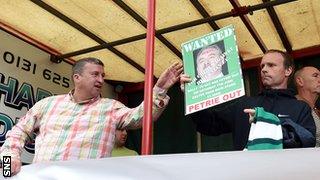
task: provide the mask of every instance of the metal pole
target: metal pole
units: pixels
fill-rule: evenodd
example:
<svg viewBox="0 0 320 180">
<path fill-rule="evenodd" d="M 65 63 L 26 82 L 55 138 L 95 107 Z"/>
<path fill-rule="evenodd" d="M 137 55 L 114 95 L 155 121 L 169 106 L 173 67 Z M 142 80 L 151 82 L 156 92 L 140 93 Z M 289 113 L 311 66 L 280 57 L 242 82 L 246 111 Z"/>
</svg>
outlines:
<svg viewBox="0 0 320 180">
<path fill-rule="evenodd" d="M 141 154 L 144 155 L 148 155 L 152 153 L 152 148 L 153 144 L 152 139 L 152 109 L 153 103 L 152 99 L 153 95 L 153 66 L 154 56 L 155 22 L 155 0 L 149 0 L 148 3 L 148 7 L 147 28 L 146 51 L 146 59 L 145 66 L 146 72 L 145 76 L 144 95 L 144 114 L 142 132 L 142 143 Z"/>
</svg>

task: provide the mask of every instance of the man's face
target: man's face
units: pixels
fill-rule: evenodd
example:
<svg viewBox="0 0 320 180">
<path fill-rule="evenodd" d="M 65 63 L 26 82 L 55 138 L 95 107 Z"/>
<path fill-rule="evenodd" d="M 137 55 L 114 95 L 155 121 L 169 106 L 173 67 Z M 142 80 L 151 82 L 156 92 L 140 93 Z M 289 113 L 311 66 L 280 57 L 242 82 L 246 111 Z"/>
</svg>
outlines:
<svg viewBox="0 0 320 180">
<path fill-rule="evenodd" d="M 197 57 L 197 70 L 199 77 L 200 75 L 201 80 L 206 81 L 214 79 L 217 75 L 220 75 L 222 70 L 222 66 L 225 62 L 225 60 L 220 50 L 212 47 L 211 47 L 202 51 Z"/>
<path fill-rule="evenodd" d="M 302 86 L 304 90 L 306 90 L 310 92 L 319 94 L 320 92 L 320 72 L 317 68 L 311 67 L 305 67 L 301 72 L 300 76 L 301 80 L 301 86 Z"/>
<path fill-rule="evenodd" d="M 101 94 L 102 88 L 104 81 L 104 77 L 105 75 L 103 66 L 91 63 L 87 63 L 83 68 L 83 72 L 80 74 L 75 74 L 74 77 L 75 85 L 80 91 L 83 94 L 89 98 L 93 98 L 98 96 Z"/>
<path fill-rule="evenodd" d="M 124 146 L 125 143 L 127 138 L 127 131 L 125 130 L 116 130 L 115 139 L 115 143 L 119 146 Z"/>
<path fill-rule="evenodd" d="M 284 59 L 280 53 L 275 52 L 266 53 L 263 57 L 260 65 L 261 69 L 261 77 L 263 85 L 267 88 L 276 89 L 286 89 L 287 87 L 287 82 L 289 77 L 292 72 L 292 68 L 291 67 L 286 69 L 284 65 Z"/>
</svg>

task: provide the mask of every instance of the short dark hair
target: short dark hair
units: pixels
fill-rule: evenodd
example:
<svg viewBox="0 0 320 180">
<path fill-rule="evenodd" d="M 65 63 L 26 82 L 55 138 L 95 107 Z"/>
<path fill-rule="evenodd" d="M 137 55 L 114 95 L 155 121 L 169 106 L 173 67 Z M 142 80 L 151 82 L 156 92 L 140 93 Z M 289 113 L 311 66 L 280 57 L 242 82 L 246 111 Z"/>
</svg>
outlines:
<svg viewBox="0 0 320 180">
<path fill-rule="evenodd" d="M 83 67 L 88 63 L 99 65 L 103 66 L 104 68 L 104 65 L 102 61 L 96 58 L 90 57 L 85 57 L 87 58 L 83 58 L 77 61 L 73 64 L 72 71 L 72 75 L 77 74 L 81 74 L 83 71 Z"/>
<path fill-rule="evenodd" d="M 290 76 L 292 76 L 294 73 L 295 68 L 294 61 L 292 57 L 289 53 L 279 50 L 273 49 L 268 50 L 265 54 L 272 53 L 278 53 L 282 56 L 284 61 L 283 61 L 285 69 L 288 69 L 290 67 L 292 68 L 292 72 Z"/>
</svg>

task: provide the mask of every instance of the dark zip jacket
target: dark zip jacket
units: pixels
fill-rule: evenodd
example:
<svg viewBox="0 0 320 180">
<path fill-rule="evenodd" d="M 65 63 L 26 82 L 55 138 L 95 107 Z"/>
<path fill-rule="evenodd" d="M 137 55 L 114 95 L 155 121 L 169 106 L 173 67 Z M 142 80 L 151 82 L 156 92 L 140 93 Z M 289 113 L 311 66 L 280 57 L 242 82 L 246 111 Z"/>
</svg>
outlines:
<svg viewBox="0 0 320 180">
<path fill-rule="evenodd" d="M 250 129 L 249 119 L 249 115 L 242 111 L 247 108 L 263 107 L 265 111 L 275 114 L 280 119 L 283 133 L 283 142 L 284 148 L 315 147 L 315 135 L 316 129 L 314 121 L 311 114 L 311 109 L 305 102 L 296 100 L 291 90 L 283 89 L 270 89 L 262 91 L 257 97 L 242 97 L 227 105 L 222 105 L 218 107 L 213 107 L 191 114 L 190 116 L 196 125 L 197 132 L 207 135 L 215 136 L 226 133 L 232 133 L 234 150 L 243 150 L 246 146 Z"/>
</svg>

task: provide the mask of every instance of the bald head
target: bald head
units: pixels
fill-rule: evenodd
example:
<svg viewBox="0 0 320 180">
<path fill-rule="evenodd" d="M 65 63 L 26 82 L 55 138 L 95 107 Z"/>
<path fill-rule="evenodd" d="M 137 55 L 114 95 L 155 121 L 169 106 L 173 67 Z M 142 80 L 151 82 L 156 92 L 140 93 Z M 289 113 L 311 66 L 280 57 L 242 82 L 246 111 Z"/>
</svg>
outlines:
<svg viewBox="0 0 320 180">
<path fill-rule="evenodd" d="M 297 71 L 296 72 L 294 76 L 296 86 L 298 90 L 299 91 L 303 90 L 305 91 L 309 91 L 313 93 L 320 93 L 320 71 L 316 68 L 311 66 L 307 66 Z"/>
</svg>

